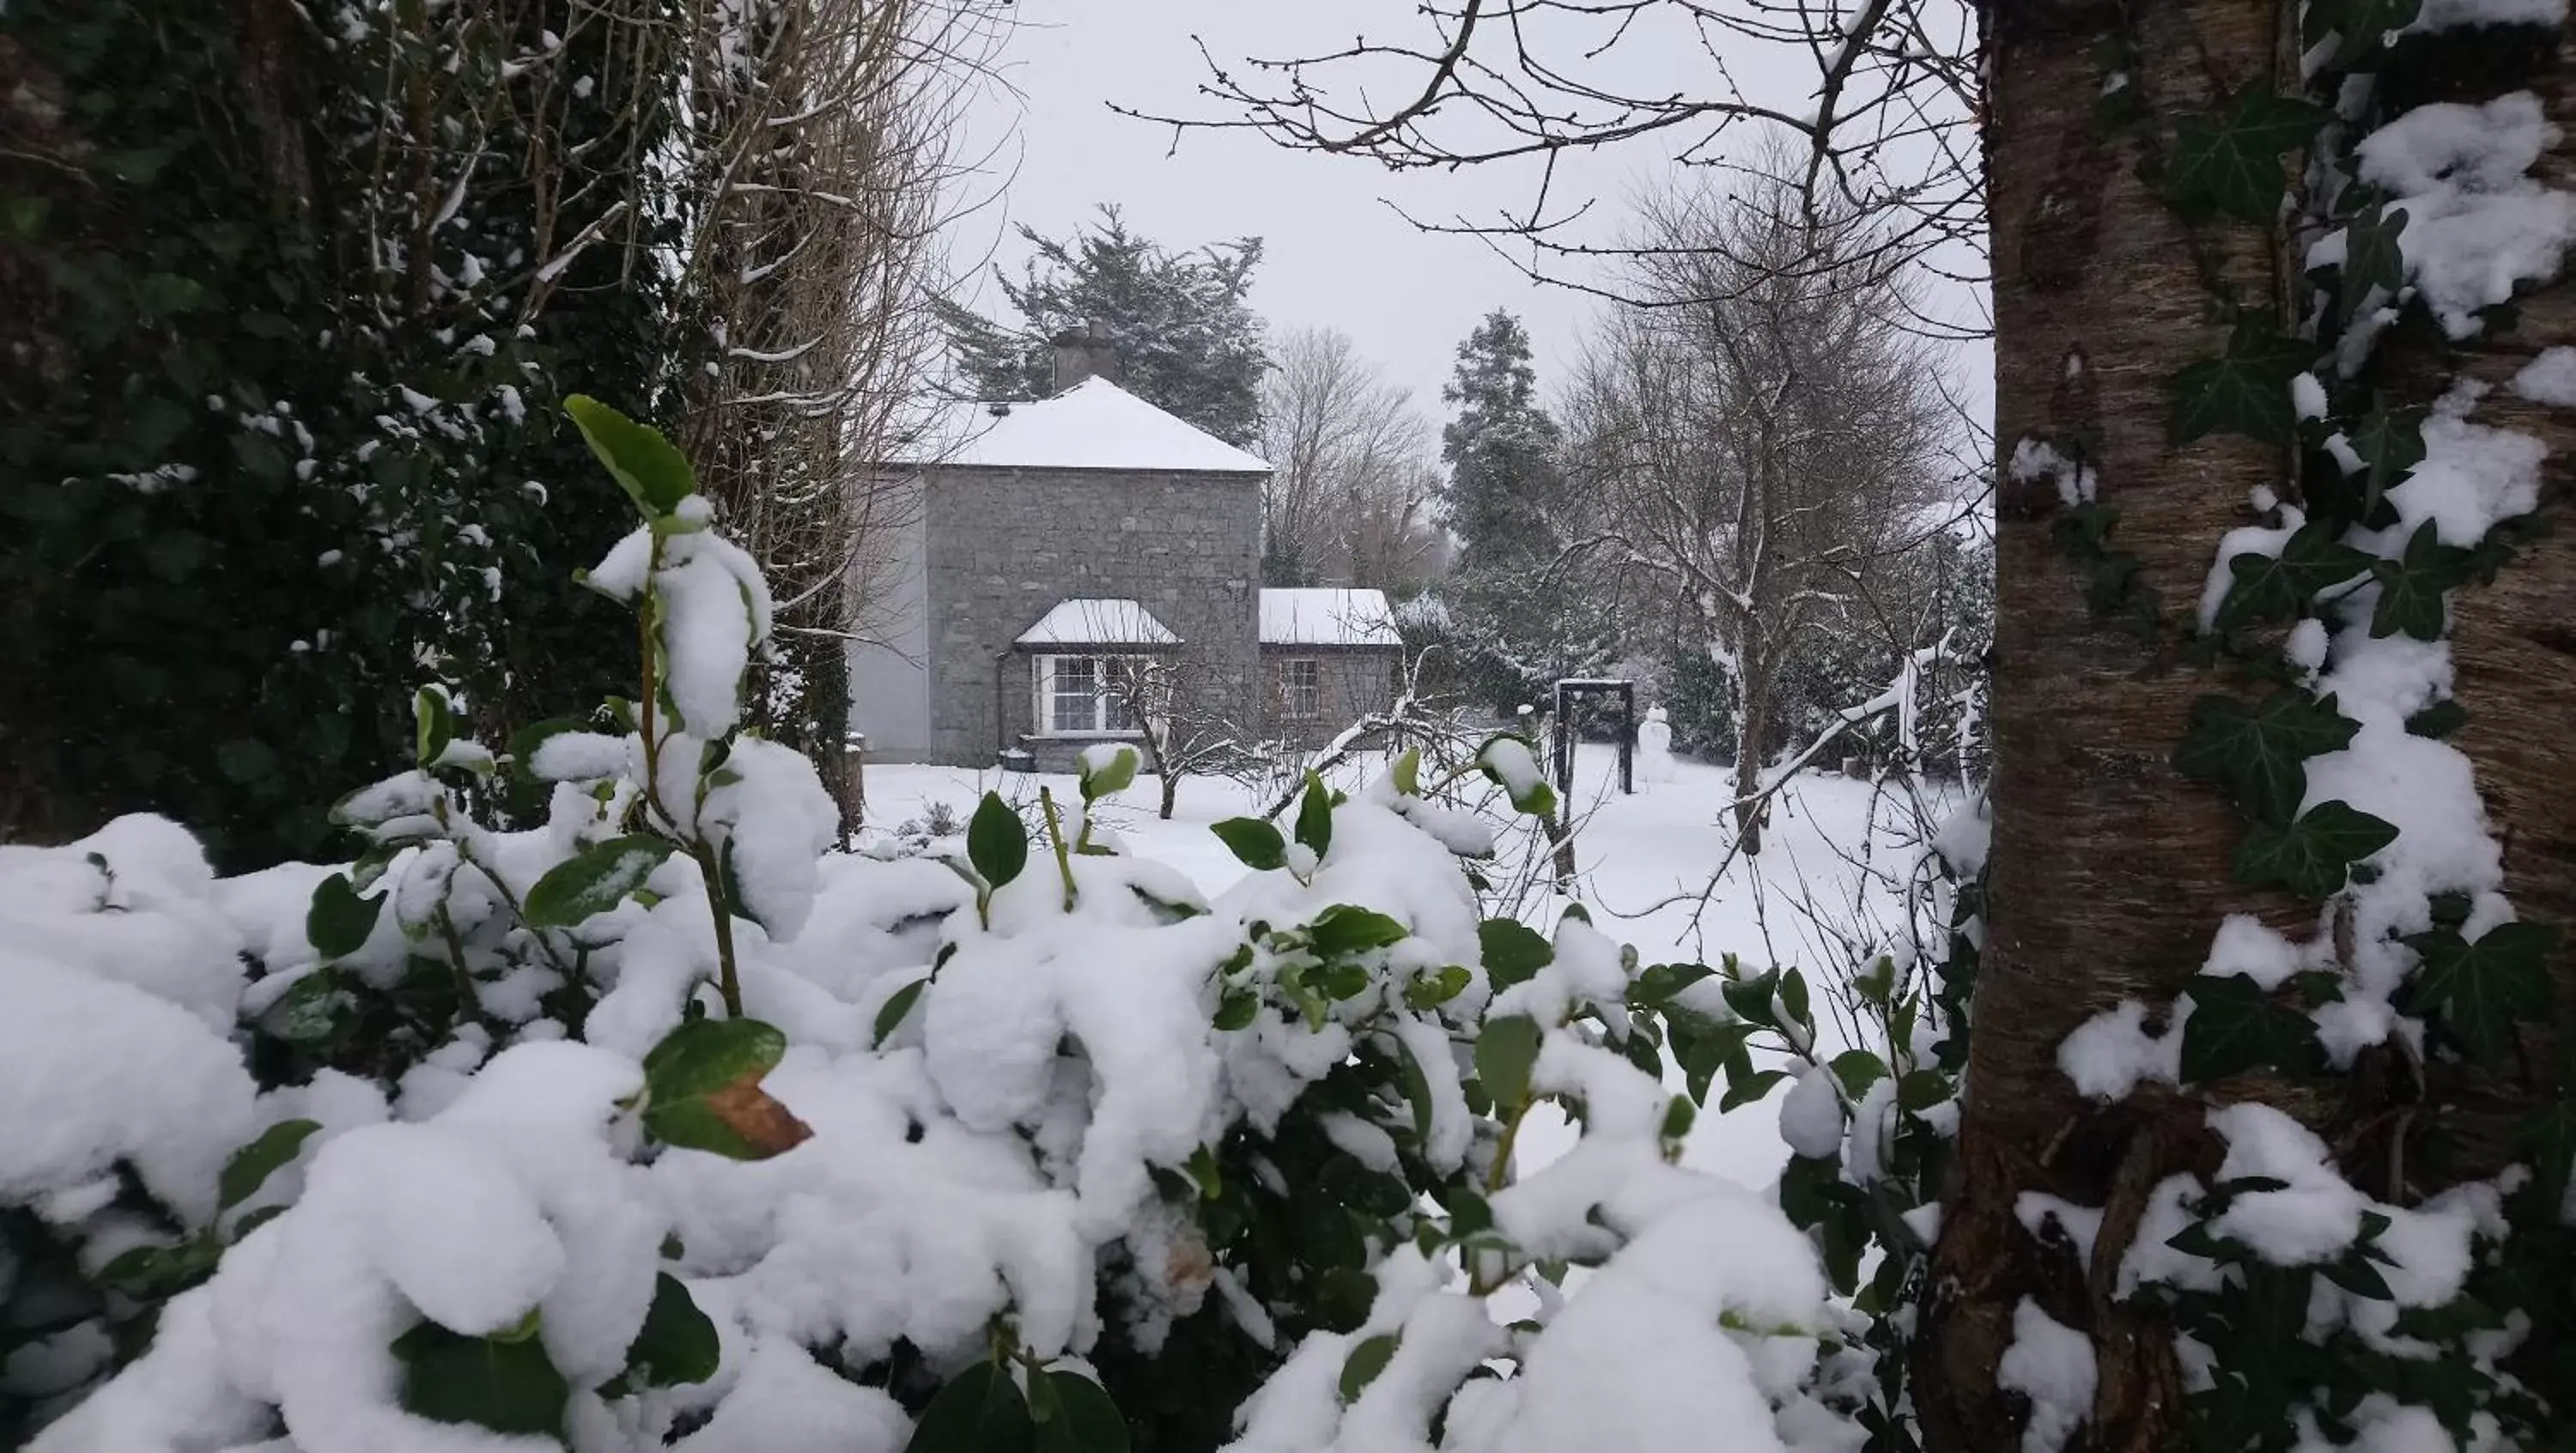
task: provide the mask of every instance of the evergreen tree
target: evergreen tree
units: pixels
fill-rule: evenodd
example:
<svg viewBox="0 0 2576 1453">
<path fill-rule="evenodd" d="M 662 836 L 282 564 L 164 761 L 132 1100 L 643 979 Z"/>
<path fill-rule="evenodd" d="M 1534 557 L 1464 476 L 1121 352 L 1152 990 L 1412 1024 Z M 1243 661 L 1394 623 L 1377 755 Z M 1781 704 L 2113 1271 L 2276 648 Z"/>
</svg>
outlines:
<svg viewBox="0 0 2576 1453">
<path fill-rule="evenodd" d="M 1044 398 L 1054 391 L 1052 338 L 1099 322 L 1116 347 L 1121 387 L 1233 445 L 1249 445 L 1259 429 L 1259 381 L 1269 365 L 1261 321 L 1246 303 L 1251 277 L 1262 256 L 1261 239 L 1248 237 L 1178 253 L 1127 229 L 1116 206 L 1102 205 L 1098 223 L 1062 241 L 1023 227 L 1021 233 L 1037 252 L 1017 282 L 997 270 L 996 279 L 1019 323 L 997 322 L 951 302 L 939 305 L 965 385 L 985 400 Z"/>
</svg>

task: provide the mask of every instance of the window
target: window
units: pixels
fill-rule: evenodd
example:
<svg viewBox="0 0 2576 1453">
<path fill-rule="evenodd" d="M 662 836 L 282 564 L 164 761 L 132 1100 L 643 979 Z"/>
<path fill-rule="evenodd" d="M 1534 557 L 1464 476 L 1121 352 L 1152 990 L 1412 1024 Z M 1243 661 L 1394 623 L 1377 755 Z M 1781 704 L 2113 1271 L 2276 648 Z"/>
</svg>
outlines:
<svg viewBox="0 0 2576 1453">
<path fill-rule="evenodd" d="M 1290 720 L 1308 721 L 1317 719 L 1322 715 L 1320 661 L 1310 658 L 1288 659 L 1282 663 L 1281 688 L 1284 716 Z"/>
<path fill-rule="evenodd" d="M 1035 696 L 1038 734 L 1056 736 L 1129 734 L 1135 730 L 1127 688 L 1139 667 L 1134 661 L 1117 657 L 1048 655 L 1035 658 Z"/>
</svg>

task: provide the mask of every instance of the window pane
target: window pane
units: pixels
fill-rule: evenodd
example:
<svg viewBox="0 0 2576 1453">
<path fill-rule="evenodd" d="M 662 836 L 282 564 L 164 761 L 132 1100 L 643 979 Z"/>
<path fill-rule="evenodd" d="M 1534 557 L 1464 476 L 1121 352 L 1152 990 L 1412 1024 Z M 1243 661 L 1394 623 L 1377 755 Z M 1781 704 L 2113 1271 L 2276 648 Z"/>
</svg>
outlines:
<svg viewBox="0 0 2576 1453">
<path fill-rule="evenodd" d="M 1313 719 L 1321 714 L 1320 687 L 1320 663 L 1312 659 L 1297 659 L 1284 662 L 1283 688 L 1284 706 L 1287 715 L 1293 719 Z"/>
<path fill-rule="evenodd" d="M 1094 658 L 1060 657 L 1054 659 L 1050 727 L 1056 732 L 1080 732 L 1095 730 L 1098 695 L 1098 662 Z"/>
</svg>

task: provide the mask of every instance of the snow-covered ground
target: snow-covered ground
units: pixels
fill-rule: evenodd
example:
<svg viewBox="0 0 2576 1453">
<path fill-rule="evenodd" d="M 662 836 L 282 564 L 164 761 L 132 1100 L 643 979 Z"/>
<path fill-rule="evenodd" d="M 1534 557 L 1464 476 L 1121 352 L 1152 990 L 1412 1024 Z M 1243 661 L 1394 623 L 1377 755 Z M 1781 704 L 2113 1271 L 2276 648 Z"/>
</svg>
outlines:
<svg viewBox="0 0 2576 1453">
<path fill-rule="evenodd" d="M 1819 772 L 1803 773 L 1778 795 L 1759 857 L 1737 860 L 1700 902 L 1733 836 L 1721 817 L 1734 792 L 1732 770 L 1676 759 L 1668 781 L 1638 780 L 1635 796 L 1617 792 L 1615 752 L 1588 745 L 1578 752 L 1576 779 L 1578 893 L 1605 932 L 1636 947 L 1643 962 L 1711 962 L 1731 951 L 1750 966 L 1797 964 L 1821 991 L 1847 968 L 1809 921 L 1807 907 L 1847 924 L 1867 914 L 1888 927 L 1900 922 L 1894 899 L 1849 860 L 1868 847 L 1879 867 L 1902 871 L 1915 856 L 1896 832 L 1896 807 L 1865 782 Z M 1246 871 L 1209 829 L 1214 822 L 1260 811 L 1249 789 L 1227 779 L 1189 779 L 1182 784 L 1173 821 L 1155 817 L 1156 783 L 1144 777 L 1099 815 L 1139 853 L 1178 868 L 1211 896 L 1231 887 Z M 961 824 L 987 789 L 1018 800 L 1048 785 L 1060 803 L 1080 801 L 1071 777 L 1008 775 L 992 770 L 877 763 L 866 768 L 867 824 L 888 831 L 924 820 L 933 803 L 944 803 Z M 1684 1163 L 1719 1172 L 1750 1187 L 1768 1186 L 1788 1157 L 1777 1120 L 1784 1091 L 1762 1103 L 1696 1121 Z M 1519 1142 L 1525 1171 L 1554 1158 L 1573 1138 L 1563 1124 L 1532 1121 Z M 1820 1032 L 1837 1033 L 1819 1008 Z"/>
</svg>

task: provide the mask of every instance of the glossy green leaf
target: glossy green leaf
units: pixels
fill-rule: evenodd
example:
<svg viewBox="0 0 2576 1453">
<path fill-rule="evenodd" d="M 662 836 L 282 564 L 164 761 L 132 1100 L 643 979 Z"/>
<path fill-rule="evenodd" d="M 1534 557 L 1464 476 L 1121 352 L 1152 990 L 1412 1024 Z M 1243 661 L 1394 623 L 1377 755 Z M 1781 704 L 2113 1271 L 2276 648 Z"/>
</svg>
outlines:
<svg viewBox="0 0 2576 1453">
<path fill-rule="evenodd" d="M 1132 746 L 1120 744 L 1104 755 L 1108 760 L 1095 765 L 1090 752 L 1083 753 L 1078 765 L 1081 795 L 1087 804 L 1123 790 L 1132 783 L 1140 767 L 1140 753 Z"/>
<path fill-rule="evenodd" d="M 1345 956 L 1392 945 L 1409 936 L 1409 929 L 1401 922 L 1384 914 L 1347 904 L 1336 904 L 1328 907 L 1314 919 L 1308 930 L 1310 943 L 1317 954 L 1328 957 Z"/>
<path fill-rule="evenodd" d="M 2510 922 L 2491 926 L 2473 942 L 2446 928 L 2405 938 L 2423 960 L 2411 980 L 2412 1008 L 2431 1017 L 2438 1028 L 2481 1064 L 2502 1063 L 2518 1022 L 2546 1020 L 2551 1002 L 2550 961 L 2561 939 L 2556 927 L 2532 922 Z"/>
<path fill-rule="evenodd" d="M 2287 176 L 2281 160 L 2284 153 L 2305 147 L 2332 114 L 2324 108 L 2299 97 L 2276 94 L 2268 79 L 2257 79 L 2239 90 L 2223 112 L 2182 116 L 2176 123 L 2168 180 L 2168 195 L 2188 214 L 2220 212 L 2254 223 L 2269 224 L 2279 216 L 2287 190 Z"/>
<path fill-rule="evenodd" d="M 700 1019 L 684 1023 L 664 1038 L 644 1059 L 647 1099 L 643 1119 L 646 1130 L 663 1143 L 741 1159 L 758 1159 L 783 1152 L 811 1133 L 759 1087 L 761 1079 L 784 1056 L 786 1037 L 773 1026 L 751 1019 Z"/>
<path fill-rule="evenodd" d="M 2286 442 L 2292 435 L 2296 418 L 2290 391 L 2292 379 L 2315 360 L 2315 346 L 2275 333 L 2269 314 L 2249 313 L 2237 323 L 2223 355 L 2191 364 L 2176 374 L 2171 385 L 2174 398 L 2171 438 L 2178 445 L 2212 434 L 2232 433 L 2271 443 Z"/>
<path fill-rule="evenodd" d="M 1331 794 L 1318 775 L 1310 771 L 1306 777 L 1306 784 L 1294 828 L 1295 840 L 1313 852 L 1318 861 L 1324 858 L 1330 846 L 1333 831 Z"/>
<path fill-rule="evenodd" d="M 2353 864 L 2385 848 L 2398 835 L 2395 827 L 2338 800 L 2319 804 L 2286 826 L 2261 821 L 2251 825 L 2234 858 L 2234 872 L 2238 882 L 2255 887 L 2280 887 L 2306 898 L 2323 899 L 2343 889 Z"/>
<path fill-rule="evenodd" d="M 627 1350 L 626 1377 L 632 1387 L 665 1387 L 703 1382 L 715 1375 L 720 1363 L 720 1338 L 715 1324 L 695 1303 L 684 1283 L 668 1273 L 657 1273 L 655 1292 L 643 1324 Z"/>
<path fill-rule="evenodd" d="M 1418 1010 L 1430 1010 L 1453 999 L 1467 987 L 1473 975 L 1463 965 L 1448 965 L 1430 973 L 1415 976 L 1405 987 L 1404 998 L 1408 1007 Z"/>
<path fill-rule="evenodd" d="M 1026 1453 L 1034 1447 L 1034 1429 L 1027 1401 L 1007 1368 L 988 1361 L 974 1364 L 951 1378 L 924 1408 L 907 1445 L 907 1453 Z"/>
<path fill-rule="evenodd" d="M 523 899 L 524 917 L 531 927 L 570 928 L 597 914 L 609 911 L 638 889 L 676 849 L 670 841 L 649 835 L 631 834 L 593 844 L 541 876 Z"/>
<path fill-rule="evenodd" d="M 443 687 L 433 685 L 420 688 L 414 698 L 415 736 L 415 758 L 419 767 L 429 767 L 443 755 L 454 737 L 455 722 L 448 694 Z"/>
<path fill-rule="evenodd" d="M 2248 975 L 2195 976 L 2183 993 L 2192 1008 L 2182 1027 L 2179 1070 L 2184 1084 L 2199 1083 L 2265 1067 L 2296 1073 L 2307 1071 L 2317 1057 L 2315 1027 L 2305 1014 L 2273 998 Z"/>
<path fill-rule="evenodd" d="M 1477 1076 L 1497 1107 L 1517 1107 L 1528 1101 L 1531 1075 L 1544 1037 L 1538 1021 L 1519 1014 L 1487 1022 L 1479 1035 L 1474 1054 Z"/>
<path fill-rule="evenodd" d="M 294 1160 L 305 1141 L 322 1127 L 311 1119 L 289 1119 L 270 1126 L 229 1158 L 218 1177 L 219 1205 L 227 1210 L 253 1196 L 274 1172 Z"/>
<path fill-rule="evenodd" d="M 1857 1104 L 1877 1081 L 1888 1076 L 1887 1065 L 1875 1054 L 1866 1050 L 1854 1049 L 1835 1056 L 1828 1064 L 1849 1100 Z"/>
<path fill-rule="evenodd" d="M 1053 1415 L 1036 1426 L 1037 1453 L 1129 1453 L 1130 1435 L 1124 1419 L 1113 1399 L 1100 1384 L 1071 1370 L 1053 1370 L 1032 1376 L 1031 1387 L 1045 1386 Z"/>
<path fill-rule="evenodd" d="M 2229 695 L 2203 695 L 2193 703 L 2188 726 L 2173 756 L 2176 767 L 2190 777 L 2221 783 L 2258 822 L 2285 823 L 2296 810 L 2306 793 L 2305 759 L 2344 748 L 2358 729 L 2358 723 L 2341 715 L 2332 694 L 2320 699 L 2294 688 L 2281 688 L 2255 704 Z"/>
<path fill-rule="evenodd" d="M 1480 923 L 1479 936 L 1484 968 L 1493 987 L 1499 990 L 1527 980 L 1554 960 L 1554 949 L 1549 940 L 1523 924 L 1511 919 L 1489 918 Z"/>
<path fill-rule="evenodd" d="M 2375 527 L 2386 492 L 2404 480 L 2425 457 L 2426 452 L 2421 430 L 2425 409 L 2391 409 L 2381 406 L 2346 433 L 2346 442 L 2363 462 L 2362 493 L 2354 523 Z"/>
<path fill-rule="evenodd" d="M 393 1340 L 390 1351 L 402 1365 L 401 1404 L 408 1412 L 435 1421 L 477 1425 L 503 1433 L 561 1438 L 571 1387 L 552 1363 L 541 1338 L 530 1336 L 466 1336 L 432 1322 L 422 1322 Z"/>
<path fill-rule="evenodd" d="M 1346 1405 L 1357 1401 L 1364 1391 L 1385 1369 L 1399 1346 L 1400 1336 L 1390 1333 L 1371 1337 L 1358 1343 L 1347 1356 L 1338 1381 L 1339 1398 Z"/>
<path fill-rule="evenodd" d="M 695 474 L 684 454 L 656 429 L 636 422 L 593 397 L 577 394 L 566 398 L 564 405 L 595 457 L 609 470 L 648 519 L 667 516 L 696 490 Z"/>
<path fill-rule="evenodd" d="M 970 818 L 967 833 L 968 858 L 971 865 L 989 886 L 997 890 L 1017 878 L 1026 866 L 1029 851 L 1026 827 L 1022 820 L 997 793 L 987 792 Z"/>
<path fill-rule="evenodd" d="M 2298 616 L 2318 593 L 2363 574 L 2371 568 L 2371 557 L 2340 541 L 2341 527 L 2317 520 L 2292 533 L 2277 556 L 2248 551 L 2228 558 L 2232 582 L 2214 621 L 2222 632 L 2255 622 Z"/>
<path fill-rule="evenodd" d="M 2400 561 L 2376 561 L 2371 572 L 2382 590 L 2372 615 L 2371 634 L 2378 638 L 2400 633 L 2421 640 L 2439 640 L 2446 623 L 2445 594 L 2470 580 L 2475 555 L 2472 550 L 2442 544 L 2435 521 L 2427 519 L 2412 533 Z"/>
<path fill-rule="evenodd" d="M 1275 870 L 1284 867 L 1286 840 L 1274 825 L 1264 820 L 1252 818 L 1235 818 L 1214 823 L 1211 829 L 1240 862 L 1257 871 Z"/>
<path fill-rule="evenodd" d="M 345 957 L 363 947 L 377 924 L 388 895 L 382 892 L 367 898 L 358 894 L 349 875 L 333 874 L 317 884 L 306 917 L 306 936 L 318 955 L 325 962 Z"/>
<path fill-rule="evenodd" d="M 2382 304 L 2394 299 L 2405 285 L 2404 257 L 2399 241 L 2410 215 L 2402 209 L 2393 212 L 2376 202 L 2358 211 L 2346 224 L 2346 254 L 2337 291 L 2341 314 L 2349 321 L 2376 288 Z M 2411 11 L 2418 0 L 2345 0 L 2351 5 L 2402 4 Z"/>
<path fill-rule="evenodd" d="M 1261 1003 L 1256 995 L 1246 990 L 1236 989 L 1227 991 L 1222 997 L 1213 1020 L 1213 1027 L 1222 1031 L 1241 1030 L 1251 1025 L 1257 1016 Z"/>
<path fill-rule="evenodd" d="M 1422 757 L 1421 750 L 1418 746 L 1408 748 L 1397 758 L 1390 769 L 1394 786 L 1400 795 L 1417 798 L 1420 794 L 1419 776 Z"/>
<path fill-rule="evenodd" d="M 873 1024 L 871 1044 L 881 1048 L 909 1014 L 930 982 L 928 978 L 915 980 L 895 992 L 878 1011 Z"/>
</svg>

